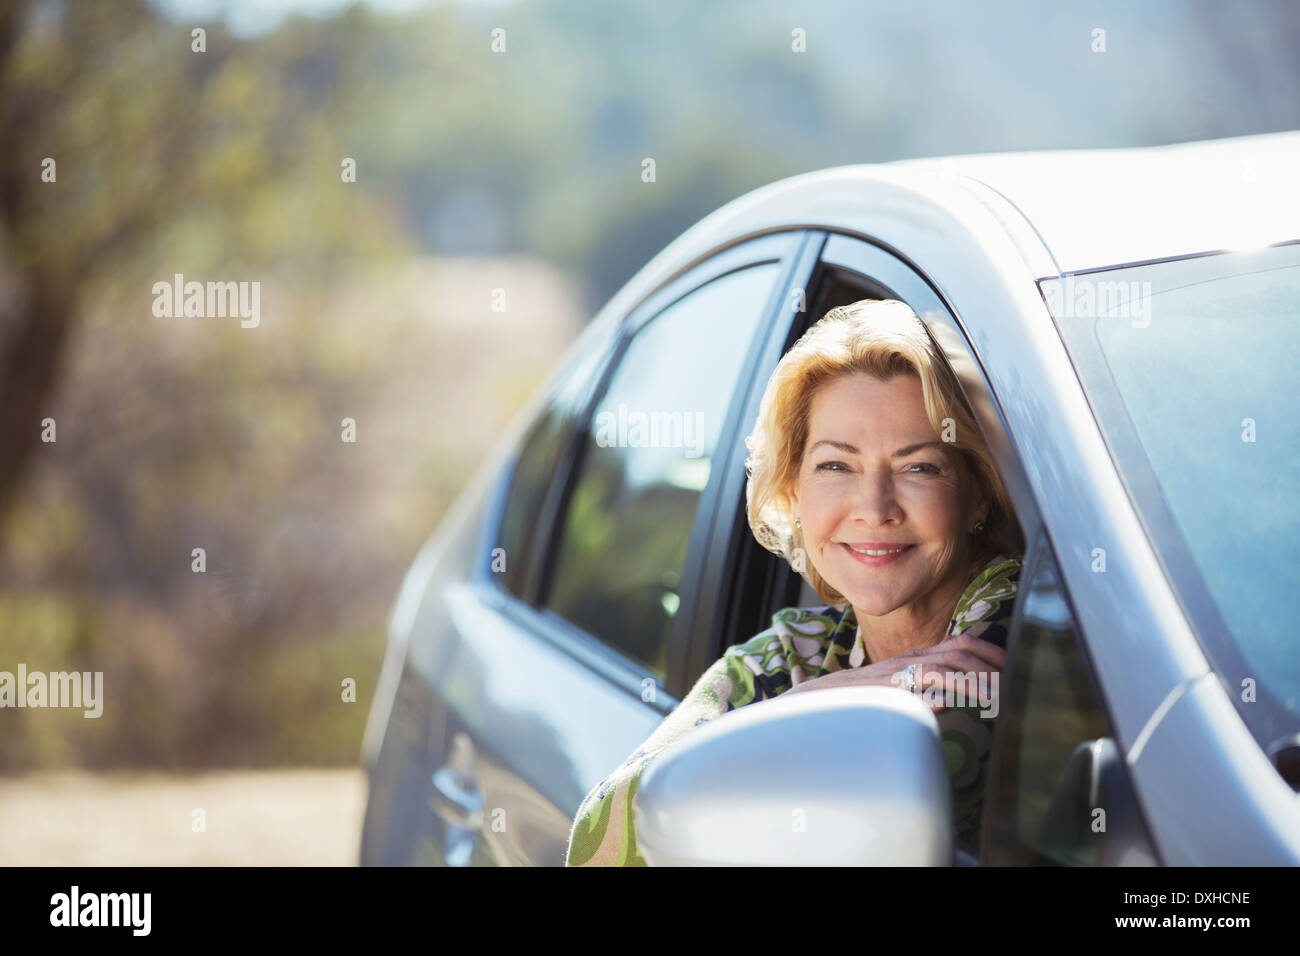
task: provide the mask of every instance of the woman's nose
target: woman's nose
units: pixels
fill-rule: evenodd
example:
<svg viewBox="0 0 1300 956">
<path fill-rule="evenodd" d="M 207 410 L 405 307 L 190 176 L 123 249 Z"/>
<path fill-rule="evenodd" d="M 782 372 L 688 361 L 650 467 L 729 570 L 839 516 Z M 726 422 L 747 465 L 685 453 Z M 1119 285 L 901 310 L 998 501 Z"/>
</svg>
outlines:
<svg viewBox="0 0 1300 956">
<path fill-rule="evenodd" d="M 850 511 L 850 520 L 861 521 L 870 526 L 882 525 L 891 520 L 900 518 L 902 513 L 898 504 L 891 474 L 864 474 L 856 484 Z"/>
</svg>

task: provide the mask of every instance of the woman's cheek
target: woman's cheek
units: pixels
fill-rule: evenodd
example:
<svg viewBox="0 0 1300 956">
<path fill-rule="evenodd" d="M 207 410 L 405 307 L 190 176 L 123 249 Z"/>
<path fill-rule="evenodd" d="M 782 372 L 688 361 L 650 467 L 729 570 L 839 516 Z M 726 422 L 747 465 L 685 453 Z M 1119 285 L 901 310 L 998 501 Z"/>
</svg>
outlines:
<svg viewBox="0 0 1300 956">
<path fill-rule="evenodd" d="M 847 498 L 841 490 L 822 484 L 811 489 L 804 508 L 807 513 L 802 519 L 806 528 L 811 522 L 816 531 L 823 536 L 828 536 L 836 521 L 836 516 L 842 509 Z"/>
<path fill-rule="evenodd" d="M 959 502 L 956 488 L 947 482 L 936 480 L 927 485 L 915 485 L 908 489 L 905 507 L 918 529 L 924 529 L 928 535 L 948 537 L 959 522 Z"/>
</svg>

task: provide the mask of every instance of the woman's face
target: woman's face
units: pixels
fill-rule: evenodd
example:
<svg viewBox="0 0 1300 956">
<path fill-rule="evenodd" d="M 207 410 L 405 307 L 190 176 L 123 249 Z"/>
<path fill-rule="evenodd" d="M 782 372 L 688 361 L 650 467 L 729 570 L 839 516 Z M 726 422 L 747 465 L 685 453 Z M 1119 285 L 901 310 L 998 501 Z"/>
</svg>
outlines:
<svg viewBox="0 0 1300 956">
<path fill-rule="evenodd" d="M 942 586 L 945 593 L 960 575 L 962 585 L 971 569 L 970 531 L 988 512 L 958 452 L 938 439 L 925 413 L 920 378 L 900 373 L 886 382 L 860 372 L 831 380 L 817 390 L 812 401 L 808 437 L 792 499 L 794 515 L 800 519 L 807 558 L 822 577 L 851 603 L 858 614 L 882 616 L 907 606 L 919 611 L 927 596 Z M 873 556 L 859 552 L 897 550 L 901 553 Z"/>
</svg>

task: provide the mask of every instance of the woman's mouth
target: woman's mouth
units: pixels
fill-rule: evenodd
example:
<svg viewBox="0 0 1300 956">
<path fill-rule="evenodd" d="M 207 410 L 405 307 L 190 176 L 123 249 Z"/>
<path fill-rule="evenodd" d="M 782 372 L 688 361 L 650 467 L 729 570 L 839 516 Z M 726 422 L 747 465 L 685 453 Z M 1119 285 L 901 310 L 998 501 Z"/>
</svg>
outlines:
<svg viewBox="0 0 1300 956">
<path fill-rule="evenodd" d="M 871 543 L 855 546 L 840 541 L 839 546 L 853 559 L 860 563 L 869 567 L 880 567 L 891 563 L 899 559 L 914 547 L 914 545 L 894 545 Z"/>
</svg>

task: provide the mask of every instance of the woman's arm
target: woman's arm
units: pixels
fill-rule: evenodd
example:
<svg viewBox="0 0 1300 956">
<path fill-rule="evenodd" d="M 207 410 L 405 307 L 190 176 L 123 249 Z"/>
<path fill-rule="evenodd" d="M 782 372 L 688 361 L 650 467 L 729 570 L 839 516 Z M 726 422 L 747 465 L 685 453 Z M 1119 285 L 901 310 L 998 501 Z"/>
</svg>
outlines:
<svg viewBox="0 0 1300 956">
<path fill-rule="evenodd" d="M 566 858 L 566 866 L 646 866 L 637 846 L 633 816 L 633 800 L 640 777 L 650 762 L 662 749 L 700 724 L 726 713 L 733 687 L 728 656 L 724 655 L 706 670 L 689 693 L 635 752 L 588 794 L 579 808 L 571 833 Z"/>
<path fill-rule="evenodd" d="M 786 608 L 773 615 L 773 626 L 746 641 L 730 647 L 700 677 L 687 695 L 636 751 L 587 795 L 577 813 L 566 856 L 566 865 L 646 865 L 636 843 L 633 811 L 636 788 L 647 765 L 667 746 L 699 725 L 739 707 L 779 696 L 821 666 L 827 634 L 835 621 L 814 609 Z"/>
<path fill-rule="evenodd" d="M 566 866 L 646 866 L 637 844 L 633 814 L 635 794 L 644 770 L 663 749 L 701 724 L 740 706 L 792 692 L 810 692 L 821 687 L 890 682 L 887 677 L 872 676 L 896 671 L 910 661 L 922 659 L 933 669 L 947 669 L 983 657 L 972 669 L 1000 669 L 1002 650 L 966 635 L 920 653 L 830 675 L 791 686 L 781 670 L 755 674 L 759 664 L 754 655 L 778 638 L 768 632 L 729 650 L 704 672 L 690 692 L 631 756 L 587 795 L 577 812 L 566 855 Z M 977 837 L 985 765 L 991 738 L 991 722 L 981 717 L 977 706 L 967 704 L 937 714 L 953 790 L 955 823 L 958 838 L 972 843 Z"/>
<path fill-rule="evenodd" d="M 776 697 L 792 690 L 806 692 L 843 683 L 888 683 L 897 670 L 912 662 L 939 665 L 939 669 L 972 672 L 1000 671 L 1020 564 L 1018 557 L 990 563 L 963 595 L 954 614 L 950 639 L 916 653 L 934 655 L 922 661 L 909 655 L 812 679 L 823 663 L 835 621 L 818 610 L 786 608 L 773 615 L 773 627 L 742 644 L 732 646 L 705 671 L 690 692 L 640 747 L 587 795 L 578 810 L 566 854 L 566 865 L 646 865 L 636 843 L 633 810 L 637 785 L 648 764 L 665 747 L 695 727 L 740 706 Z M 942 709 L 937 715 L 953 790 L 955 821 L 958 839 L 973 841 L 977 833 L 987 758 L 991 741 L 992 716 L 986 707 L 968 705 Z"/>
</svg>

